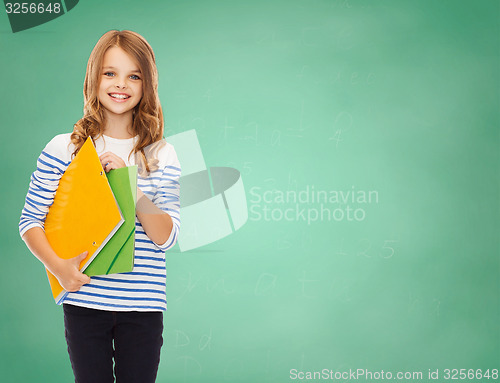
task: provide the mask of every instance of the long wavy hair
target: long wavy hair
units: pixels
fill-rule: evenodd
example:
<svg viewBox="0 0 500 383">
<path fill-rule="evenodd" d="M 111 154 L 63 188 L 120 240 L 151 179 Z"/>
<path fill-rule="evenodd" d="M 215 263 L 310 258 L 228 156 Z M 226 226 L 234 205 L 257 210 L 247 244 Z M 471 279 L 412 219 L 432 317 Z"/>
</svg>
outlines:
<svg viewBox="0 0 500 383">
<path fill-rule="evenodd" d="M 164 125 L 163 114 L 158 94 L 158 73 L 154 53 L 150 45 L 142 36 L 135 32 L 127 30 L 120 31 L 116 30 L 107 31 L 98 41 L 90 54 L 87 66 L 83 89 L 84 103 L 84 115 L 74 126 L 71 141 L 75 146 L 73 157 L 77 154 L 88 137 L 91 137 L 93 141 L 102 136 L 105 125 L 105 119 L 104 108 L 98 98 L 98 89 L 101 77 L 103 58 L 107 50 L 112 47 L 120 47 L 138 63 L 142 75 L 143 97 L 133 111 L 132 131 L 138 138 L 133 150 L 140 174 L 145 175 L 157 169 L 157 159 L 145 155 L 144 149 L 151 153 L 150 147 L 157 147 L 163 137 Z"/>
</svg>

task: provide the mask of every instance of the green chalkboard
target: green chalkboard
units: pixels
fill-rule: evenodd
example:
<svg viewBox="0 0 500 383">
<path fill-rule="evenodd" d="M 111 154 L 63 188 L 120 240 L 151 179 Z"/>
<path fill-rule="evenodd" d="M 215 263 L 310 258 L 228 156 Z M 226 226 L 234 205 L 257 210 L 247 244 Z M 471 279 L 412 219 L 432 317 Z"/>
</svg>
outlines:
<svg viewBox="0 0 500 383">
<path fill-rule="evenodd" d="M 31 254 L 18 235 L 18 224 L 30 178 L 41 150 L 54 135 L 70 131 L 83 112 L 82 90 L 88 56 L 101 34 L 111 29 L 131 29 L 145 36 L 155 51 L 159 73 L 159 91 L 165 117 L 165 137 L 195 130 L 206 168 L 225 167 L 239 170 L 249 217 L 237 230 L 215 242 L 184 251 L 177 246 L 167 252 L 167 310 L 158 382 L 239 382 L 250 383 L 308 381 L 307 377 L 332 381 L 352 381 L 345 373 L 355 371 L 364 382 L 401 377 L 409 381 L 448 381 L 446 373 L 468 382 L 492 382 L 500 364 L 499 128 L 500 8 L 499 1 L 395 0 L 119 1 L 87 0 L 74 5 L 70 12 L 38 26 L 13 33 L 6 12 L 0 12 L 1 124 L 2 200 L 1 355 L 2 382 L 70 382 L 73 378 L 65 344 L 62 309 L 53 303 L 42 264 Z M 181 165 L 190 161 L 190 152 L 179 151 Z M 491 378 L 475 379 L 479 370 Z"/>
</svg>

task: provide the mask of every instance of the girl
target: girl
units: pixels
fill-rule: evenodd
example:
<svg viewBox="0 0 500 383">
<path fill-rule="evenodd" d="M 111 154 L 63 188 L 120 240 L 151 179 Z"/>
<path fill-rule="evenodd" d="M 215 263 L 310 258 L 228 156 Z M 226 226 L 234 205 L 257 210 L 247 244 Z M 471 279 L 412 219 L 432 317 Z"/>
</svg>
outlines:
<svg viewBox="0 0 500 383">
<path fill-rule="evenodd" d="M 144 38 L 135 32 L 113 30 L 104 34 L 96 44 L 89 58 L 84 84 L 84 115 L 75 125 L 72 133 L 57 135 L 45 147 L 38 159 L 37 168 L 32 175 L 19 226 L 20 234 L 30 250 L 58 280 L 63 288 L 69 293 L 63 301 L 65 333 L 69 355 L 76 382 L 113 382 L 115 377 L 118 382 L 155 382 L 162 343 L 163 313 L 166 308 L 165 284 L 166 280 L 165 252 L 176 243 L 180 228 L 179 209 L 179 188 L 180 166 L 174 147 L 163 140 L 163 115 L 158 96 L 158 77 L 153 50 Z M 68 260 L 61 258 L 52 250 L 43 230 L 45 217 L 52 202 L 61 176 L 88 137 L 92 137 L 105 172 L 137 163 L 139 171 L 137 197 L 134 268 L 132 272 L 90 278 L 79 271 L 79 264 L 87 256 L 86 252 Z"/>
</svg>

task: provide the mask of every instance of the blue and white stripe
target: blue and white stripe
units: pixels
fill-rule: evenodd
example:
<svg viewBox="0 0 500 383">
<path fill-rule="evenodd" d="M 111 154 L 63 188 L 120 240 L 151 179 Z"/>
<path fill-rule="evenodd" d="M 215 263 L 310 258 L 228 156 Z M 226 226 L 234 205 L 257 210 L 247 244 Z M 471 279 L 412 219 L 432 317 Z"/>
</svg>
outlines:
<svg viewBox="0 0 500 383">
<path fill-rule="evenodd" d="M 167 241 L 163 244 L 154 243 L 146 234 L 136 216 L 135 251 L 134 267 L 133 272 L 92 277 L 90 283 L 85 285 L 77 292 L 70 293 L 59 303 L 67 303 L 97 309 L 117 311 L 166 311 L 166 268 L 165 251 L 174 246 L 177 240 L 180 228 L 179 180 L 181 172 L 179 161 L 172 145 L 168 143 L 158 153 L 159 169 L 151 173 L 149 177 L 138 177 L 138 186 L 158 207 L 171 216 L 173 223 L 173 228 Z M 51 205 L 61 177 L 70 163 L 73 147 L 70 143 L 70 133 L 56 136 L 46 146 L 37 161 L 37 169 L 33 172 L 19 224 L 20 236 L 33 227 L 43 227 L 46 215 Z M 106 151 L 114 152 L 113 141 L 106 140 Z M 126 151 L 130 152 L 133 146 L 133 140 L 129 140 L 130 146 Z M 124 153 L 123 143 L 116 150 Z M 127 165 L 131 165 L 128 159 L 121 155 Z M 99 154 L 100 143 L 96 141 L 96 147 Z"/>
</svg>

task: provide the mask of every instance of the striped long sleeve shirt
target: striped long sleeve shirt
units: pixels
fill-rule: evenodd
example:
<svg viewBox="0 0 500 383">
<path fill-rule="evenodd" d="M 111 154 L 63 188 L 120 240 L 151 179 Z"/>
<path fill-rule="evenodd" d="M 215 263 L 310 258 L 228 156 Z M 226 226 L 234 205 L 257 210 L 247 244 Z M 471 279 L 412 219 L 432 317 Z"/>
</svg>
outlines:
<svg viewBox="0 0 500 383">
<path fill-rule="evenodd" d="M 147 197 L 158 207 L 172 217 L 173 227 L 170 236 L 164 244 L 156 243 L 148 238 L 136 216 L 134 267 L 132 272 L 91 277 L 91 282 L 82 286 L 79 291 L 70 293 L 60 302 L 91 308 L 114 311 L 166 311 L 166 265 L 165 252 L 175 245 L 179 234 L 180 224 L 179 181 L 181 169 L 174 147 L 167 142 L 156 154 L 158 161 L 158 169 L 152 172 L 146 177 L 138 176 L 138 186 Z M 52 203 L 61 177 L 70 163 L 74 147 L 70 139 L 71 133 L 56 135 L 44 148 L 37 161 L 37 167 L 31 176 L 29 187 L 20 219 L 19 230 L 21 236 L 32 227 L 44 228 L 45 217 Z M 134 164 L 134 156 L 129 156 L 137 138 L 119 139 L 103 136 L 95 141 L 98 154 L 110 151 L 122 158 L 128 166 Z"/>
</svg>

